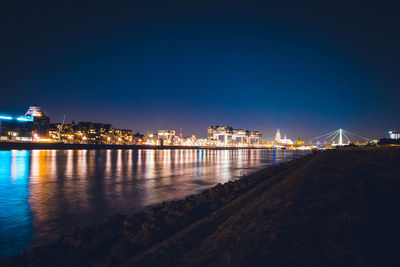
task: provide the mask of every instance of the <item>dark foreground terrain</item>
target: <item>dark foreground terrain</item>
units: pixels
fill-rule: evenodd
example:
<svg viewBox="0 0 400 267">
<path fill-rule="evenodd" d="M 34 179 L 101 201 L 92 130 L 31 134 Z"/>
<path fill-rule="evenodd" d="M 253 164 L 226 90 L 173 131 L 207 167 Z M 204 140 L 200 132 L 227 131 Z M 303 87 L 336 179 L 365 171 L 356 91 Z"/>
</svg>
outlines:
<svg viewBox="0 0 400 267">
<path fill-rule="evenodd" d="M 37 248 L 31 252 L 0 262 L 2 266 L 196 266 L 204 265 L 225 266 L 385 266 L 400 264 L 400 148 L 353 148 L 322 152 L 266 169 L 235 182 L 219 185 L 196 196 L 189 197 L 185 200 L 164 204 L 156 207 L 149 212 L 137 214 L 131 217 L 116 215 L 105 220 L 104 224 L 76 229 L 73 233 L 61 237 L 57 243 Z"/>
</svg>

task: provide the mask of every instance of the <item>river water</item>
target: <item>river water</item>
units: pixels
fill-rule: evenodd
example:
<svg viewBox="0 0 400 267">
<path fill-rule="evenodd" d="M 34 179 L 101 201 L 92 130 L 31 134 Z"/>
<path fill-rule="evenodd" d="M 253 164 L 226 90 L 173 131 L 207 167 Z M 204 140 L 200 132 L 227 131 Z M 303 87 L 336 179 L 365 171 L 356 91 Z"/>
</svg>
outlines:
<svg viewBox="0 0 400 267">
<path fill-rule="evenodd" d="M 308 152 L 287 150 L 266 150 L 248 149 L 226 150 L 188 149 L 154 150 L 22 150 L 0 151 L 0 258 L 12 256 L 38 245 L 55 240 L 60 234 L 69 232 L 79 225 L 101 223 L 105 217 L 117 213 L 131 215 L 152 205 L 166 201 L 185 198 L 185 196 L 198 193 L 217 184 L 237 179 L 242 175 L 250 173 L 270 165 L 305 155 Z"/>
</svg>

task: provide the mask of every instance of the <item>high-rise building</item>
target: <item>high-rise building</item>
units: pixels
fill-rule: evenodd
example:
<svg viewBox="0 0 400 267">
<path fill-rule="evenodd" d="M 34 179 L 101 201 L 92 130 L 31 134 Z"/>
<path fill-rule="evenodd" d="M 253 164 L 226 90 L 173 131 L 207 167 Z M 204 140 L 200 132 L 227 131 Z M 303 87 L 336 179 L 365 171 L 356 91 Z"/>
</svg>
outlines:
<svg viewBox="0 0 400 267">
<path fill-rule="evenodd" d="M 245 143 L 256 143 L 261 142 L 262 135 L 260 131 L 251 131 L 244 129 L 233 129 L 232 127 L 224 125 L 226 126 L 209 126 L 208 129 L 207 136 L 209 141 L 218 143 L 223 144 L 227 144 L 231 142 L 234 143 L 244 144 Z"/>
<path fill-rule="evenodd" d="M 394 139 L 396 140 L 400 139 L 400 132 L 399 132 L 395 130 L 391 130 L 388 132 L 389 136 L 390 139 Z"/>
<path fill-rule="evenodd" d="M 50 118 L 46 116 L 45 115 L 41 107 L 36 105 L 32 106 L 31 105 L 26 113 L 25 116 L 32 116 L 33 118 L 33 126 L 32 133 L 34 138 L 47 137 L 48 137 L 49 133 L 49 128 Z"/>
<path fill-rule="evenodd" d="M 226 126 L 209 126 L 208 129 L 208 139 L 211 141 L 215 141 L 215 142 L 227 144 L 228 142 L 232 140 L 232 137 L 233 131 L 232 127 Z"/>
<path fill-rule="evenodd" d="M 31 105 L 25 115 L 26 116 L 40 117 L 44 115 L 44 114 L 41 107 L 36 105 L 32 106 Z"/>
<path fill-rule="evenodd" d="M 260 143 L 262 140 L 262 133 L 259 131 L 249 131 L 248 136 L 248 142 L 253 144 L 256 143 Z"/>
<path fill-rule="evenodd" d="M 232 140 L 239 143 L 244 143 L 248 141 L 249 131 L 244 129 L 233 129 L 232 134 Z"/>
</svg>

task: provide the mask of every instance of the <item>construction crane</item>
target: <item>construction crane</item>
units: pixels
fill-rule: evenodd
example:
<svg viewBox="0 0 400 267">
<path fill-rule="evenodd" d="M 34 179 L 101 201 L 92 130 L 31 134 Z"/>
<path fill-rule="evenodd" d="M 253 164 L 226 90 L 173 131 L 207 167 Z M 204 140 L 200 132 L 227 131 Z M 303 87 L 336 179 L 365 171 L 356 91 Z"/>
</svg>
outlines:
<svg viewBox="0 0 400 267">
<path fill-rule="evenodd" d="M 62 123 L 59 128 L 58 131 L 58 141 L 61 142 L 61 131 L 64 125 L 66 116 L 64 115 Z"/>
</svg>

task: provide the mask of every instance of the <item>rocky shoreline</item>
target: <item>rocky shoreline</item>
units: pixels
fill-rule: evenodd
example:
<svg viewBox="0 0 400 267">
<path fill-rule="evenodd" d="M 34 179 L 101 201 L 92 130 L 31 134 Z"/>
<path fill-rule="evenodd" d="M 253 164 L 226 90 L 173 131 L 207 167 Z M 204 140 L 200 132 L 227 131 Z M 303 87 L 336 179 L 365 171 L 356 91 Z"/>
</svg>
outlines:
<svg viewBox="0 0 400 267">
<path fill-rule="evenodd" d="M 320 152 L 271 167 L 245 177 L 239 180 L 218 185 L 195 196 L 190 196 L 183 200 L 165 203 L 157 206 L 148 212 L 129 216 L 117 214 L 106 219 L 103 224 L 78 228 L 72 233 L 60 237 L 56 243 L 35 248 L 31 251 L 0 262 L 2 266 L 150 266 L 227 265 L 239 266 L 250 265 L 271 265 L 275 266 L 290 265 L 345 265 L 372 266 L 378 263 L 389 263 L 397 258 L 391 252 L 394 239 L 400 237 L 400 232 L 395 224 L 400 222 L 400 216 L 393 213 L 400 200 L 396 193 L 400 188 L 400 149 L 390 148 L 352 148 Z M 385 212 L 391 212 L 390 221 L 384 222 L 375 216 L 390 216 Z"/>
</svg>

